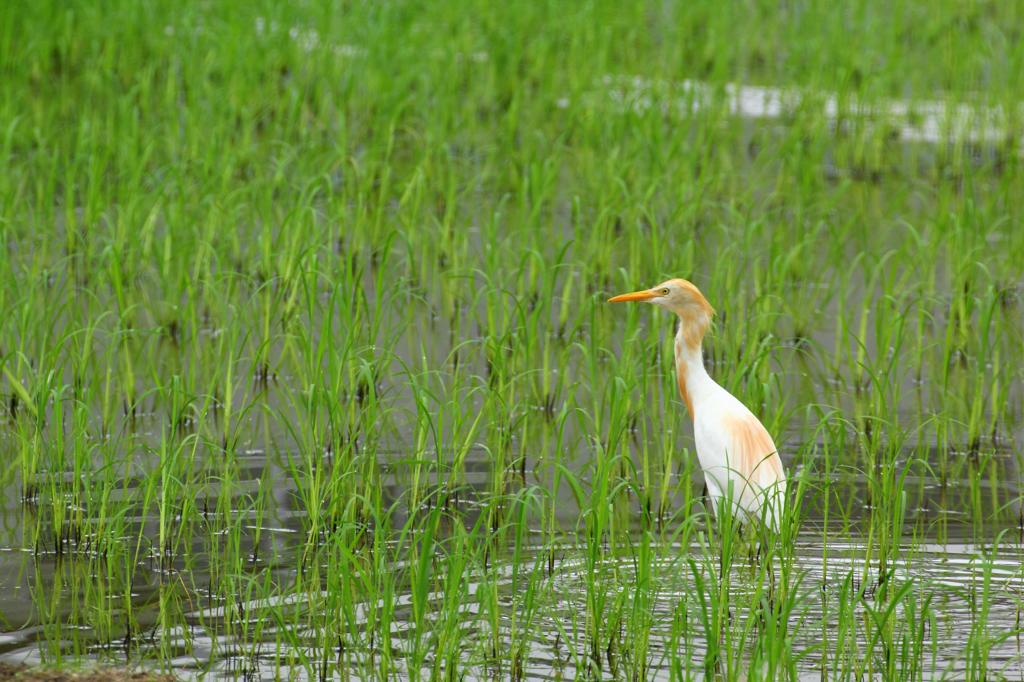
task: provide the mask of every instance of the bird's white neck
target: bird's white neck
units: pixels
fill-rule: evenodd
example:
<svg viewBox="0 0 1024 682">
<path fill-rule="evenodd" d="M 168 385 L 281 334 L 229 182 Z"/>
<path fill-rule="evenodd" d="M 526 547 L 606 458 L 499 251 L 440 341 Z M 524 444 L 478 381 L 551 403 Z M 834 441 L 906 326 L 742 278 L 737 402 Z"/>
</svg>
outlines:
<svg viewBox="0 0 1024 682">
<path fill-rule="evenodd" d="M 699 407 L 717 387 L 704 366 L 701 340 L 702 334 L 695 339 L 691 329 L 686 328 L 688 321 L 682 319 L 675 338 L 675 358 L 678 388 L 690 414 L 694 420 Z"/>
</svg>

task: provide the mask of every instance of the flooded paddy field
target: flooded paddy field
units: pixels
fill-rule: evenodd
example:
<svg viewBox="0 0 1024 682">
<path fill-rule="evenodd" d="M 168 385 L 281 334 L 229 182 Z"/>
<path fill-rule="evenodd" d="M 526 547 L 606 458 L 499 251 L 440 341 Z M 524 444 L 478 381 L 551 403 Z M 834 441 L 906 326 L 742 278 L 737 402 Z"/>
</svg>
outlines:
<svg viewBox="0 0 1024 682">
<path fill-rule="evenodd" d="M 748 679 L 849 680 L 1024 679 L 1024 514 L 1021 473 L 1024 416 L 1024 259 L 1020 11 L 1015 4 L 941 2 L 901 7 L 689 4 L 399 3 L 230 7 L 207 3 L 38 6 L 1 10 L 0 198 L 0 663 L 73 671 L 107 667 L 170 673 L 181 679 Z M 604 304 L 609 295 L 681 275 L 697 284 L 718 312 L 702 351 L 709 374 L 752 409 L 775 439 L 790 481 L 779 532 L 762 534 L 706 512 L 691 422 L 676 386 L 670 316 Z"/>
</svg>

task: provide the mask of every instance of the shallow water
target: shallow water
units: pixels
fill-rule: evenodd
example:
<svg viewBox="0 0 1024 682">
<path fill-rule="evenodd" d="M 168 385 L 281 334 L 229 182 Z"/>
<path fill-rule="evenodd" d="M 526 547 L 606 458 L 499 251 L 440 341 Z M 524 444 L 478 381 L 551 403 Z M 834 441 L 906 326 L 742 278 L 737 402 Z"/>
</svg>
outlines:
<svg viewBox="0 0 1024 682">
<path fill-rule="evenodd" d="M 910 590 L 899 604 L 915 604 L 922 610 L 925 680 L 962 677 L 969 644 L 982 635 L 988 643 L 988 669 L 1012 679 L 1024 676 L 1020 615 L 1024 604 L 1024 548 L 1019 531 L 1004 534 L 998 548 L 972 538 L 997 535 L 999 528 L 970 526 L 935 486 L 922 486 L 903 523 L 906 538 L 885 584 L 890 591 Z M 187 556 L 180 552 L 168 566 L 153 552 L 138 558 L 130 597 L 142 630 L 130 641 L 100 642 L 87 627 L 65 628 L 68 651 L 84 648 L 99 660 L 122 661 L 126 653 L 145 666 L 146 650 L 169 652 L 175 673 L 185 677 L 242 676 L 247 679 L 308 678 L 310 669 L 295 662 L 317 651 L 316 629 L 297 633 L 293 625 L 264 620 L 270 606 L 305 612 L 325 603 L 328 593 L 302 593 L 225 603 L 205 585 L 211 580 L 208 548 L 198 541 Z M 810 510 L 794 546 L 790 587 L 798 604 L 787 624 L 796 649 L 804 653 L 799 669 L 801 679 L 843 678 L 849 672 L 836 647 L 866 652 L 869 638 L 863 630 L 840 635 L 836 630 L 838 602 L 845 602 L 861 624 L 879 607 L 877 566 L 866 559 L 868 539 L 858 535 L 855 510 L 852 530 L 831 533 L 825 544 L 820 514 Z M 85 593 L 102 585 L 102 576 L 82 574 L 97 567 L 80 556 L 19 548 L 19 530 L 31 524 L 38 510 L 9 494 L 0 519 L 6 538 L 0 551 L 0 612 L 5 620 L 0 637 L 0 661 L 41 663 L 40 639 L 62 619 L 74 620 L 72 611 L 85 605 Z M 520 679 L 571 679 L 593 668 L 580 620 L 586 611 L 588 571 L 596 571 L 608 600 L 634 598 L 636 546 L 619 547 L 590 568 L 577 541 L 555 544 L 556 561 L 537 581 L 538 615 L 526 641 Z M 652 548 L 650 615 L 646 679 L 673 679 L 666 651 L 683 649 L 694 668 L 683 673 L 700 680 L 707 639 L 699 620 L 699 590 L 689 559 L 695 560 L 705 581 L 714 567 L 707 565 L 708 548 L 657 540 Z M 479 659 L 491 635 L 481 589 L 495 590 L 500 605 L 499 640 L 513 642 L 514 618 L 520 606 L 512 576 L 546 564 L 544 537 L 531 530 L 518 568 L 508 557 L 496 557 L 484 583 L 471 571 L 465 576 L 459 612 L 465 634 L 467 679 L 488 679 L 509 674 Z M 251 451 L 242 470 L 252 477 L 238 481 L 233 494 L 254 490 L 268 469 L 275 480 L 275 506 L 259 526 L 251 524 L 242 539 L 245 553 L 257 556 L 253 568 L 269 568 L 286 585 L 301 546 L 304 519 L 276 457 Z M 487 494 L 490 460 L 484 451 L 474 451 L 468 456 L 461 500 L 467 525 L 472 523 L 475 499 Z M 417 631 L 411 622 L 411 594 L 398 592 L 393 599 L 392 650 L 401 653 Z M 731 590 L 739 604 L 755 577 L 748 558 L 740 558 L 730 572 Z M 160 603 L 172 594 L 185 601 L 183 623 L 168 631 L 160 628 Z M 401 466 L 382 462 L 384 495 L 398 499 L 406 486 Z M 845 496 L 863 497 L 865 480 L 853 476 L 831 481 Z M 730 612 L 734 634 L 756 625 L 757 615 L 738 607 Z M 622 661 L 605 653 L 599 677 L 612 680 L 625 673 Z M 354 633 L 379 604 L 357 601 L 351 615 Z M 373 668 L 372 654 L 354 645 L 347 655 L 348 665 Z M 568 494 L 559 507 L 562 524 L 571 529 L 579 514 Z M 256 641 L 251 631 L 223 635 L 226 618 L 260 627 Z M 1018 497 L 1015 484 L 1002 481 L 995 494 L 1012 502 Z M 139 518 L 136 523 L 145 535 L 153 535 L 155 518 Z M 401 655 L 396 655 L 396 677 L 411 676 Z M 1001 468 L 1013 468 L 1013 458 L 1006 451 L 996 456 Z M 444 615 L 428 610 L 425 623 L 434 623 Z M 740 659 L 731 663 L 732 677 L 746 665 Z M 120 613 L 113 594 L 112 618 Z M 544 476 L 528 470 L 527 479 Z"/>
<path fill-rule="evenodd" d="M 894 140 L 909 143 L 953 144 L 962 143 L 1009 145 L 1021 155 L 1020 144 L 1013 141 L 1010 122 L 1024 114 L 1024 106 L 1018 104 L 1017 111 L 1008 111 L 1006 107 L 988 106 L 975 102 L 953 102 L 938 100 L 911 101 L 890 99 L 866 103 L 855 100 L 842 100 L 836 93 L 811 91 L 803 89 L 726 83 L 723 87 L 691 80 L 674 83 L 633 76 L 606 76 L 602 84 L 612 102 L 623 109 L 640 113 L 656 107 L 665 113 L 685 118 L 702 109 L 713 109 L 721 102 L 729 115 L 753 120 L 776 119 L 809 114 L 825 122 L 834 129 L 856 122 L 870 130 L 883 131 Z"/>
</svg>

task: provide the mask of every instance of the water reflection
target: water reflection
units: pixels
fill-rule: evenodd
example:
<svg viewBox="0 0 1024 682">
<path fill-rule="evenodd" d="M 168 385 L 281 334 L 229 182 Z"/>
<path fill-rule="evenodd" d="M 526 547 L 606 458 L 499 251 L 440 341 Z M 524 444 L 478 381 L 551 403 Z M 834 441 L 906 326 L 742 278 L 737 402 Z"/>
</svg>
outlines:
<svg viewBox="0 0 1024 682">
<path fill-rule="evenodd" d="M 701 591 L 713 582 L 715 568 L 706 545 L 657 541 L 649 549 L 649 575 L 638 579 L 637 545 L 608 549 L 595 563 L 586 556 L 581 538 L 550 546 L 534 518 L 517 566 L 507 554 L 492 556 L 485 572 L 472 565 L 455 581 L 461 591 L 454 603 L 444 575 L 435 576 L 424 607 L 411 592 L 398 590 L 386 605 L 382 599 L 356 600 L 345 625 L 352 638 L 344 653 L 345 665 L 368 671 L 379 663 L 381 642 L 367 642 L 384 610 L 389 613 L 393 675 L 413 678 L 408 666 L 417 663 L 428 673 L 445 667 L 429 654 L 423 659 L 404 657 L 456 613 L 464 665 L 478 680 L 510 674 L 510 664 L 521 679 L 571 678 L 596 671 L 604 678 L 628 677 L 629 670 L 647 679 L 704 678 L 709 626 L 701 620 Z M 870 660 L 874 671 L 884 671 L 892 656 L 900 656 L 899 670 L 920 669 L 923 678 L 973 676 L 982 651 L 988 669 L 1024 675 L 1019 639 L 1024 577 L 1019 534 L 1003 534 L 999 545 L 974 541 L 976 527 L 951 515 L 942 540 L 923 535 L 936 508 L 934 487 L 922 487 L 907 509 L 900 548 L 880 581 L 876 539 L 860 536 L 854 527 L 824 539 L 819 509 L 812 505 L 795 544 L 787 582 L 779 585 L 795 605 L 776 626 L 789 640 L 802 679 L 842 679 L 865 672 L 856 662 Z M 331 590 L 303 590 L 247 599 L 244 580 L 238 583 L 236 602 L 223 601 L 210 570 L 211 547 L 198 542 L 167 565 L 158 553 L 143 553 L 134 565 L 106 565 L 92 557 L 0 549 L 0 593 L 4 594 L 0 658 L 9 661 L 40 661 L 39 639 L 64 641 L 67 651 L 91 650 L 96 657 L 116 660 L 140 649 L 172 662 L 179 674 L 195 677 L 213 673 L 263 679 L 314 674 L 323 643 L 317 623 L 333 606 Z M 720 644 L 727 678 L 737 678 L 751 661 L 751 650 L 766 617 L 751 600 L 757 588 L 757 566 L 740 556 L 728 572 L 730 605 Z M 286 484 L 273 491 L 279 506 L 262 521 L 246 526 L 241 539 L 256 568 L 280 566 L 281 584 L 286 585 L 302 541 L 302 519 Z M 467 472 L 456 495 L 465 523 L 473 525 L 479 499 L 489 494 L 488 453 L 476 450 L 467 457 Z M 604 623 L 604 648 L 594 653 L 585 617 L 595 589 L 616 619 L 642 606 L 647 619 L 642 629 L 617 621 Z M 407 493 L 409 471 L 390 463 L 380 487 L 390 504 Z M 30 528 L 39 509 L 9 505 L 3 522 L 11 528 Z M 537 567 L 532 617 L 524 631 L 523 573 Z M 872 626 L 886 612 L 893 620 L 895 650 L 884 650 Z M 111 605 L 110 618 L 97 620 L 82 611 L 100 590 Z M 864 495 L 865 482 L 849 474 L 831 481 L 853 498 Z M 248 470 L 255 484 L 274 458 L 253 452 Z M 569 527 L 580 515 L 567 496 L 560 513 Z M 1016 492 L 1004 481 L 989 491 L 1016 501 Z M 996 459 L 1009 472 L 1017 466 L 1008 452 Z M 486 654 L 494 641 L 514 658 Z M 131 619 L 125 620 L 120 600 L 131 601 Z M 997 526 L 982 528 L 984 537 L 1000 537 Z M 444 478 L 435 474 L 434 491 L 445 490 Z M 283 606 L 293 620 L 277 622 Z M 643 631 L 645 642 L 630 639 Z"/>
</svg>

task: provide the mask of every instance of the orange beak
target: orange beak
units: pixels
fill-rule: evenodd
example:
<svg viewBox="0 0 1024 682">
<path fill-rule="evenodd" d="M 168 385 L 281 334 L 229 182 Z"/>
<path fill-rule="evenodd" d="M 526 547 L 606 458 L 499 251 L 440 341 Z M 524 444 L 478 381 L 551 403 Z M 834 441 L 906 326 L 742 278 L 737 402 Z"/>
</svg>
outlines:
<svg viewBox="0 0 1024 682">
<path fill-rule="evenodd" d="M 634 292 L 618 295 L 608 299 L 608 302 L 620 302 L 643 301 L 649 300 L 658 296 L 658 294 L 651 290 L 643 290 Z"/>
</svg>

